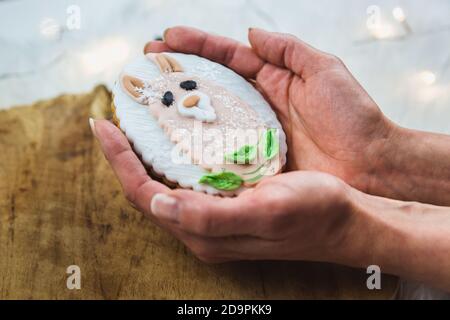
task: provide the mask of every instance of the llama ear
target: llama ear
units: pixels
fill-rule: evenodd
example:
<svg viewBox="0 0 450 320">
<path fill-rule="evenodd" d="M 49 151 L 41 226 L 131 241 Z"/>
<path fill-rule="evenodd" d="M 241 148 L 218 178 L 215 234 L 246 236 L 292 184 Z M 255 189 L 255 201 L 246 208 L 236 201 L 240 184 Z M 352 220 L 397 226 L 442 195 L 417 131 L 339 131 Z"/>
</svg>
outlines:
<svg viewBox="0 0 450 320">
<path fill-rule="evenodd" d="M 144 94 L 143 96 L 142 91 L 142 90 L 145 86 L 143 81 L 142 80 L 132 76 L 124 74 L 125 75 L 121 75 L 120 79 L 120 83 L 125 92 L 136 101 L 141 104 L 145 104 Z"/>
<path fill-rule="evenodd" d="M 161 73 L 182 72 L 183 72 L 183 69 L 178 61 L 170 55 L 162 53 L 149 53 L 145 56 L 157 65 Z"/>
</svg>

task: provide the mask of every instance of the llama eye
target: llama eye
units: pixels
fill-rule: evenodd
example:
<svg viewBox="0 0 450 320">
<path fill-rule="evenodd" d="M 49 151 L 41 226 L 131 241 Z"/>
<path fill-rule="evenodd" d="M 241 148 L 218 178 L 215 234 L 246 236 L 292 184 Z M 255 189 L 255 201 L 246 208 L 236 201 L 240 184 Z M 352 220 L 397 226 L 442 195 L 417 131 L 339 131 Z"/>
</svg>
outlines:
<svg viewBox="0 0 450 320">
<path fill-rule="evenodd" d="M 166 91 L 168 92 L 165 92 L 161 100 L 161 101 L 164 105 L 168 107 L 173 104 L 174 101 L 174 97 L 172 92 L 170 91 Z"/>
<path fill-rule="evenodd" d="M 180 87 L 188 91 L 193 90 L 195 90 L 197 87 L 197 83 L 195 81 L 191 80 L 187 80 L 180 83 Z"/>
</svg>

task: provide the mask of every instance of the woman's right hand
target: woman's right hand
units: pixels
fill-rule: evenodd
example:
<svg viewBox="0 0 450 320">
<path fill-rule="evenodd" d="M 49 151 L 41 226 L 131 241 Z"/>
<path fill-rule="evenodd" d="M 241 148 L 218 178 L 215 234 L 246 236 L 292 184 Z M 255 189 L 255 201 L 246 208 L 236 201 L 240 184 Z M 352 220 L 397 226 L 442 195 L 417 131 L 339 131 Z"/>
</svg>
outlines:
<svg viewBox="0 0 450 320">
<path fill-rule="evenodd" d="M 272 33 L 257 29 L 250 29 L 249 36 L 251 48 L 227 38 L 211 35 L 195 29 L 184 27 L 174 27 L 165 31 L 165 43 L 151 42 L 146 47 L 146 52 L 171 50 L 197 54 L 230 67 L 244 77 L 255 80 L 256 86 L 271 104 L 283 126 L 288 142 L 288 170 L 314 170 L 330 173 L 363 190 L 368 190 L 372 175 L 376 170 L 379 154 L 396 127 L 386 119 L 375 103 L 353 77 L 344 65 L 338 58 L 315 49 L 291 35 Z"/>
<path fill-rule="evenodd" d="M 165 31 L 164 42 L 152 41 L 146 45 L 145 52 L 174 51 L 199 55 L 227 66 L 246 78 L 254 82 L 257 88 L 271 104 L 286 133 L 289 148 L 287 170 L 314 170 L 329 173 L 340 178 L 352 186 L 364 192 L 405 200 L 414 200 L 438 204 L 450 204 L 450 167 L 448 163 L 450 156 L 450 137 L 420 133 L 398 127 L 386 118 L 375 103 L 339 59 L 312 47 L 293 36 L 256 29 L 249 29 L 250 47 L 231 39 L 206 33 L 189 27 L 173 27 Z"/>
</svg>

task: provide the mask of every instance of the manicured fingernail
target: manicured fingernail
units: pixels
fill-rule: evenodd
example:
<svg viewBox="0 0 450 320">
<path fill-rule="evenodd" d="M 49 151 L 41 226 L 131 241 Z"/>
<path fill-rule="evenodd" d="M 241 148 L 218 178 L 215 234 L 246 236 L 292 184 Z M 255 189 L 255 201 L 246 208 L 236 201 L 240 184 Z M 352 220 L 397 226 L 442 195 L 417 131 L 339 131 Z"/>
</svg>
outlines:
<svg viewBox="0 0 450 320">
<path fill-rule="evenodd" d="M 95 120 L 93 118 L 89 118 L 89 123 L 92 133 L 95 137 L 97 136 L 96 133 L 95 124 Z"/>
<path fill-rule="evenodd" d="M 171 28 L 168 28 L 164 30 L 162 38 L 164 42 L 165 40 L 166 42 L 167 36 L 167 34 L 170 29 Z"/>
<path fill-rule="evenodd" d="M 155 216 L 159 218 L 176 222 L 178 221 L 178 217 L 179 211 L 177 200 L 173 197 L 166 195 L 167 194 L 158 193 L 153 196 L 151 203 L 151 211 Z"/>
</svg>

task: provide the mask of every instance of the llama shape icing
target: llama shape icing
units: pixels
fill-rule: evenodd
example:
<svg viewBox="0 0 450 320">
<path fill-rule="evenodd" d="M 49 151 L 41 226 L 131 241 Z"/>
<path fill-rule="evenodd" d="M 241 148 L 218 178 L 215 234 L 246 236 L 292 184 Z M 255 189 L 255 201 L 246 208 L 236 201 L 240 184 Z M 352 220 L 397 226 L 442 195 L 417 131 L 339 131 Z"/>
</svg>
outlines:
<svg viewBox="0 0 450 320">
<path fill-rule="evenodd" d="M 277 159 L 267 160 L 262 154 L 263 148 L 258 147 L 262 136 L 269 129 L 256 112 L 249 104 L 230 92 L 225 88 L 212 82 L 184 72 L 180 63 L 168 54 L 160 54 L 149 54 L 145 56 L 158 66 L 160 73 L 158 77 L 147 81 L 125 74 L 120 76 L 120 84 L 127 94 L 142 105 L 148 106 L 150 111 L 164 131 L 180 151 L 188 154 L 193 163 L 213 172 L 230 171 L 244 178 L 245 185 L 250 185 L 255 183 L 265 176 L 260 168 L 264 166 L 266 174 L 272 175 L 281 170 Z M 247 154 L 244 161 L 234 161 L 230 155 L 246 148 L 252 150 L 253 154 Z M 256 146 L 253 150 L 250 146 Z"/>
</svg>

